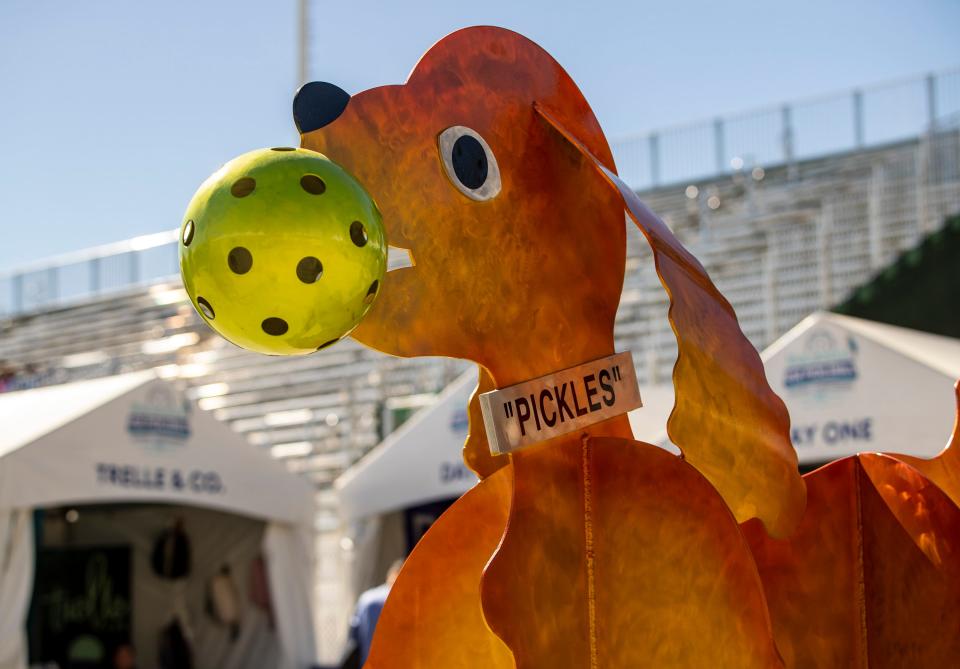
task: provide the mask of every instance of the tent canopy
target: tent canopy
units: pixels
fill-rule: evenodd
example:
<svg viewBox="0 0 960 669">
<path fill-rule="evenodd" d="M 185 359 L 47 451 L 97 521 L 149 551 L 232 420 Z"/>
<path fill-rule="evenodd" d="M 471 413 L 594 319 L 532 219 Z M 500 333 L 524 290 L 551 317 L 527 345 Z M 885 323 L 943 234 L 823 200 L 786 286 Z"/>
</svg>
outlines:
<svg viewBox="0 0 960 669">
<path fill-rule="evenodd" d="M 175 384 L 158 378 L 153 372 L 138 373 L 0 395 L 0 545 L 8 547 L 8 567 L 0 572 L 0 599 L 5 605 L 0 620 L 0 666 L 25 666 L 27 651 L 23 633 L 30 601 L 34 542 L 31 512 L 35 508 L 73 504 L 162 503 L 211 508 L 267 521 L 261 546 L 267 562 L 272 604 L 282 656 L 273 666 L 295 669 L 312 665 L 316 656 L 311 608 L 313 487 L 252 446 L 206 411 L 198 411 Z"/>
<path fill-rule="evenodd" d="M 905 453 L 930 458 L 944 448 L 956 416 L 955 396 L 952 386 L 960 376 L 960 340 L 827 312 L 811 314 L 761 353 L 770 387 L 784 400 L 791 418 L 791 435 L 801 466 L 817 465 L 860 452 Z M 645 406 L 629 415 L 637 438 L 679 452 L 669 441 L 665 426 L 673 401 L 672 386 L 658 386 L 641 389 Z"/>
<path fill-rule="evenodd" d="M 790 412 L 792 439 L 802 464 L 817 464 L 860 452 L 889 452 L 931 457 L 944 448 L 953 426 L 956 411 L 953 385 L 960 376 L 960 340 L 820 311 L 806 318 L 765 350 L 762 356 L 771 387 L 783 398 Z"/>
<path fill-rule="evenodd" d="M 124 502 L 163 502 L 211 507 L 261 519 L 308 526 L 312 523 L 313 491 L 308 483 L 253 447 L 209 413 L 197 410 L 174 383 L 159 378 L 152 372 L 142 372 L 0 395 L 0 509 L 28 508 L 70 504 Z"/>
<path fill-rule="evenodd" d="M 336 480 L 335 486 L 339 493 L 342 515 L 349 520 L 459 496 L 476 484 L 477 478 L 463 463 L 461 452 L 468 429 L 466 411 L 469 398 L 477 383 L 477 370 L 473 369 L 464 373 L 449 385 L 434 404 L 419 411 Z"/>
<path fill-rule="evenodd" d="M 642 407 L 628 412 L 628 418 L 635 439 L 665 448 L 676 454 L 680 451 L 669 440 L 666 433 L 666 427 L 669 416 L 674 407 L 675 395 L 672 383 L 651 386 L 641 386 Z"/>
<path fill-rule="evenodd" d="M 467 433 L 467 407 L 470 396 L 477 383 L 477 370 L 466 371 L 448 386 L 436 403 L 420 411 L 340 477 L 335 484 L 340 496 L 341 509 L 346 519 L 351 520 L 461 495 L 476 483 L 476 476 L 462 462 L 462 449 Z M 630 421 L 636 438 L 658 444 L 657 438 L 665 435 L 666 420 L 673 405 L 673 386 L 668 385 L 642 389 L 643 407 L 630 413 Z"/>
<path fill-rule="evenodd" d="M 953 425 L 955 410 L 953 384 L 960 376 L 960 340 L 820 311 L 808 317 L 767 348 L 762 355 L 771 387 L 783 398 L 791 414 L 792 436 L 801 464 L 814 465 L 859 452 L 880 451 L 931 457 L 943 448 Z M 352 520 L 462 494 L 477 481 L 461 461 L 461 450 L 466 434 L 466 407 L 477 379 L 475 369 L 454 380 L 435 404 L 422 410 L 344 474 L 336 482 L 345 518 Z M 642 387 L 643 407 L 628 414 L 635 438 L 678 452 L 666 435 L 666 423 L 675 400 L 672 384 Z"/>
</svg>

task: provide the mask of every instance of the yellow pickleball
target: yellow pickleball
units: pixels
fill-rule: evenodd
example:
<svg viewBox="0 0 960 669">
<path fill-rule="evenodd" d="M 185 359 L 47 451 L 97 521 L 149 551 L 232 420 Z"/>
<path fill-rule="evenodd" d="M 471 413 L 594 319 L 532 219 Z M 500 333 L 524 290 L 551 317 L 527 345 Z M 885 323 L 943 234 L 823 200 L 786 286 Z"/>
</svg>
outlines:
<svg viewBox="0 0 960 669">
<path fill-rule="evenodd" d="M 379 291 L 386 270 L 387 244 L 380 214 L 372 198 L 350 174 L 321 154 L 303 149 L 276 148 L 253 151 L 232 159 L 205 181 L 189 203 L 181 228 L 179 254 L 182 279 L 192 302 L 205 321 L 222 336 L 241 347 L 269 354 L 306 354 L 328 346 L 350 333 L 370 308 Z"/>
</svg>

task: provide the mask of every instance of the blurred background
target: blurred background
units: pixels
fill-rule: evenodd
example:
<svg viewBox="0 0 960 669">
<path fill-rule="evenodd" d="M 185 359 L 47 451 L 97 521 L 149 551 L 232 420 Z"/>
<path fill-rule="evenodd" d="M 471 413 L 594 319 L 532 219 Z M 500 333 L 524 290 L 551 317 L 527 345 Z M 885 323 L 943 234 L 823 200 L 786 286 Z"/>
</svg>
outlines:
<svg viewBox="0 0 960 669">
<path fill-rule="evenodd" d="M 0 544 L 20 538 L 32 547 L 19 568 L 35 574 L 34 588 L 16 595 L 25 615 L 0 628 L 0 655 L 28 618 L 30 662 L 39 665 L 68 655 L 84 628 L 48 629 L 50 585 L 62 598 L 83 587 L 91 558 L 126 576 L 114 594 L 133 612 L 149 601 L 177 601 L 157 620 L 123 614 L 99 658 L 60 666 L 117 666 L 112 648 L 125 640 L 141 648 L 137 667 L 163 666 L 152 651 L 171 618 L 191 629 L 201 666 L 266 666 L 313 652 L 323 665 L 339 660 L 356 596 L 382 581 L 390 563 L 405 556 L 437 516 L 476 480 L 458 458 L 467 429 L 465 403 L 476 382 L 476 367 L 456 359 L 390 359 L 349 340 L 305 358 L 273 358 L 245 352 L 214 335 L 193 310 L 178 278 L 176 232 L 196 186 L 227 159 L 257 147 L 299 144 L 290 105 L 300 83 L 327 80 L 351 92 L 404 80 L 421 54 L 441 36 L 467 25 L 492 24 L 514 29 L 544 46 L 577 80 L 611 141 L 619 173 L 698 258 L 735 308 L 743 329 L 764 358 L 771 384 L 791 409 L 794 442 L 804 470 L 861 449 L 935 454 L 945 443 L 955 413 L 951 385 L 960 375 L 960 9 L 956 2 L 764 2 L 482 3 L 182 2 L 154 5 L 11 0 L 0 4 L 0 220 L 0 416 L 11 435 L 0 441 Z M 676 344 L 666 318 L 667 301 L 642 236 L 628 225 L 628 267 L 617 323 L 617 349 L 632 351 L 646 407 L 631 416 L 638 438 L 671 447 L 665 433 Z M 248 498 L 219 503 L 216 517 L 202 494 L 217 494 L 218 459 L 192 461 L 184 444 L 201 432 L 224 447 L 251 445 L 250 471 L 277 461 L 276 475 L 304 484 L 303 498 L 267 510 Z M 173 469 L 123 469 L 129 441 L 138 452 L 177 451 L 201 501 L 157 506 L 149 488 L 169 488 Z M 257 561 L 264 555 L 297 556 L 297 540 L 280 535 L 292 522 L 313 551 L 306 604 Z M 13 472 L 83 445 L 90 441 L 89 461 L 35 484 L 63 490 L 17 492 Z M 176 526 L 192 528 L 194 559 L 195 587 L 149 564 L 155 546 L 179 546 Z M 102 498 L 71 493 L 71 476 L 87 476 L 112 490 Z M 269 497 L 285 478 L 259 482 L 237 462 L 239 478 Z M 213 592 L 232 592 L 216 615 L 204 614 L 202 601 Z M 201 528 L 224 529 L 227 544 L 204 547 Z M 311 609 L 311 631 L 291 630 L 290 618 Z M 251 584 L 257 577 L 273 586 L 262 608 Z M 60 584 L 55 575 L 74 568 L 84 572 Z M 8 577 L 0 595 L 16 596 Z M 171 436 L 171 420 L 189 435 Z M 144 448 L 143 431 L 157 443 Z"/>
</svg>

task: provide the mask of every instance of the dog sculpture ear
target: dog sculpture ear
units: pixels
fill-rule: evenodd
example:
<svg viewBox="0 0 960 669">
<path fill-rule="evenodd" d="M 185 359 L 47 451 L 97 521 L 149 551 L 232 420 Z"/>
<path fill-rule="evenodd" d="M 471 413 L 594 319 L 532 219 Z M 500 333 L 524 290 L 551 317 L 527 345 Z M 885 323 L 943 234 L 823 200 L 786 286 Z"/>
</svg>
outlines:
<svg viewBox="0 0 960 669">
<path fill-rule="evenodd" d="M 790 441 L 789 418 L 785 405 L 768 384 L 759 354 L 740 329 L 734 310 L 713 283 L 700 263 L 684 248 L 670 230 L 610 168 L 602 163 L 547 109 L 538 103 L 535 108 L 544 121 L 594 165 L 602 177 L 618 192 L 627 213 L 643 233 L 652 250 L 657 273 L 670 299 L 669 319 L 678 343 L 678 359 L 673 373 L 676 401 L 667 426 L 671 441 L 680 448 L 686 461 L 700 471 L 717 489 L 740 523 L 754 517 L 762 521 L 768 533 L 779 538 L 788 535 L 799 522 L 805 508 L 806 488 L 798 470 L 796 453 Z"/>
</svg>

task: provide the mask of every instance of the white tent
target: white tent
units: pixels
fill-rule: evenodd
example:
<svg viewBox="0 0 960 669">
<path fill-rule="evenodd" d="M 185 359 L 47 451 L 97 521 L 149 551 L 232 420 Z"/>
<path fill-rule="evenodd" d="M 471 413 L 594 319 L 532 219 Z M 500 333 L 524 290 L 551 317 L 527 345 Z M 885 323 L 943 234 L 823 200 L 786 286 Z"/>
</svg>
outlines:
<svg viewBox="0 0 960 669">
<path fill-rule="evenodd" d="M 659 446 L 675 453 L 680 452 L 668 439 L 666 433 L 667 421 L 674 405 L 675 399 L 673 384 L 662 384 L 653 386 L 641 386 L 640 390 L 643 406 L 628 413 L 631 428 L 635 439 Z"/>
<path fill-rule="evenodd" d="M 309 484 L 286 470 L 206 412 L 198 411 L 174 384 L 145 372 L 0 395 L 0 603 L 0 669 L 25 667 L 26 657 L 24 630 L 33 582 L 34 548 L 33 510 L 74 505 L 158 503 L 212 509 L 265 522 L 262 545 L 283 666 L 291 669 L 311 666 L 316 659 L 313 620 L 311 612 L 313 492 Z"/>
<path fill-rule="evenodd" d="M 770 387 L 784 400 L 790 414 L 792 439 L 801 465 L 814 466 L 861 452 L 905 453 L 930 458 L 943 449 L 951 432 L 956 412 L 954 384 L 960 376 L 960 340 L 826 312 L 811 314 L 761 353 Z M 665 424 L 673 403 L 673 386 L 641 388 L 645 406 L 629 414 L 636 437 L 677 452 L 668 439 Z"/>
<path fill-rule="evenodd" d="M 792 435 L 801 464 L 816 464 L 864 451 L 901 452 L 930 458 L 942 449 L 952 429 L 955 412 L 953 384 L 960 376 L 960 340 L 820 311 L 806 318 L 762 353 L 768 380 L 786 404 L 791 415 Z M 476 383 L 476 371 L 471 369 L 451 384 L 435 404 L 422 410 L 336 481 L 345 519 L 351 520 L 398 510 L 434 500 L 459 496 L 475 483 L 475 477 L 462 463 L 461 450 L 466 434 L 466 406 Z M 635 438 L 678 452 L 666 436 L 666 423 L 674 402 L 673 386 L 669 384 L 641 387 L 643 407 L 628 414 Z"/>
<path fill-rule="evenodd" d="M 782 397 L 790 412 L 792 438 L 802 465 L 819 464 L 859 452 L 889 452 L 931 457 L 943 449 L 952 430 L 956 409 L 953 385 L 960 376 L 960 340 L 820 311 L 806 318 L 764 351 L 762 357 L 771 387 Z"/>
<path fill-rule="evenodd" d="M 459 497 L 477 482 L 476 477 L 462 461 L 462 449 L 467 433 L 467 407 L 470 396 L 477 384 L 477 370 L 473 369 L 464 373 L 449 385 L 435 403 L 421 410 L 339 478 L 334 484 L 339 494 L 342 514 L 348 521 L 411 507 L 437 500 Z M 674 398 L 672 385 L 642 388 L 643 407 L 629 413 L 635 438 L 659 445 Z"/>
<path fill-rule="evenodd" d="M 462 448 L 468 431 L 467 404 L 477 382 L 477 370 L 466 372 L 448 385 L 435 403 L 421 409 L 336 480 L 335 487 L 339 493 L 341 514 L 347 525 L 348 546 L 352 547 L 346 555 L 338 581 L 347 583 L 350 596 L 344 599 L 342 615 L 346 617 L 357 593 L 382 582 L 388 566 L 406 555 L 411 543 L 435 518 L 435 511 L 422 513 L 422 506 L 459 497 L 476 483 L 477 477 L 462 461 Z M 421 512 L 411 512 L 419 507 Z"/>
<path fill-rule="evenodd" d="M 477 370 L 473 369 L 464 373 L 449 385 L 434 404 L 421 410 L 336 480 L 335 486 L 339 494 L 342 514 L 347 521 L 439 500 L 459 497 L 476 483 L 477 478 L 462 462 L 462 449 L 467 432 L 467 403 L 477 383 Z"/>
</svg>

